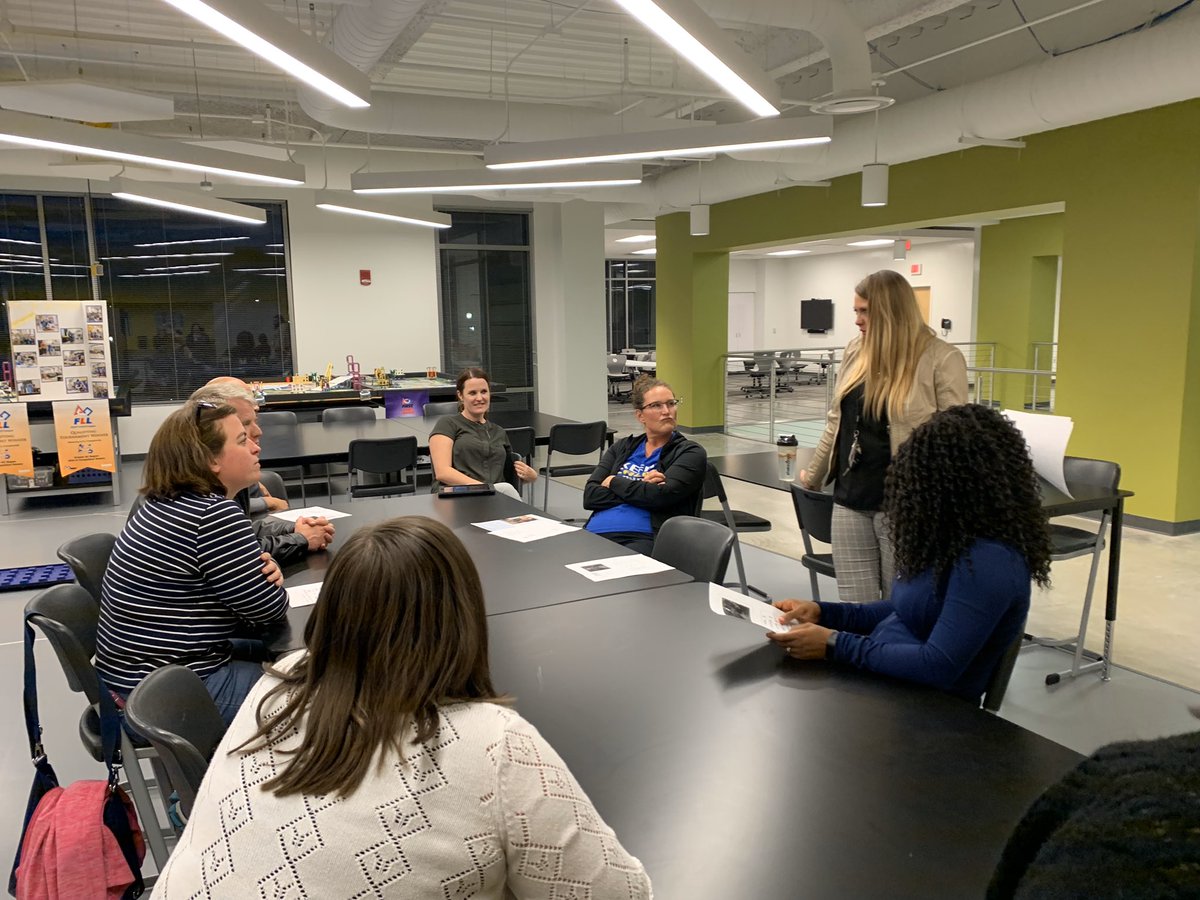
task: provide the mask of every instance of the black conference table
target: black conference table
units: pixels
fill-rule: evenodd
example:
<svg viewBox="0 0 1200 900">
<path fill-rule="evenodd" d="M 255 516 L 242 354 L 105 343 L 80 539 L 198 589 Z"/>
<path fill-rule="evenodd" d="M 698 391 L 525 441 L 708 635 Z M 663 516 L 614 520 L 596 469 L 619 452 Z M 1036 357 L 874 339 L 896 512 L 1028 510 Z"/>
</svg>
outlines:
<svg viewBox="0 0 1200 900">
<path fill-rule="evenodd" d="M 514 696 L 516 707 L 553 745 L 627 849 L 645 863 L 658 897 L 694 900 L 738 898 L 877 898 L 981 897 L 1008 836 L 1034 798 L 1082 759 L 1074 752 L 949 695 L 824 663 L 793 661 L 767 642 L 760 628 L 708 612 L 706 584 L 690 583 L 490 617 L 489 652 L 495 687 Z"/>
<path fill-rule="evenodd" d="M 334 501 L 329 507 L 352 514 L 332 521 L 337 531 L 331 551 L 312 555 L 284 569 L 286 587 L 322 581 L 338 547 L 358 528 L 399 516 L 422 515 L 436 519 L 451 529 L 463 542 L 481 574 L 488 616 L 591 598 L 688 582 L 691 577 L 676 570 L 596 582 L 565 568 L 568 563 L 635 554 L 631 550 L 583 530 L 522 544 L 495 536 L 471 523 L 500 519 L 535 511 L 525 504 L 502 495 L 445 499 L 427 493 L 408 497 Z M 271 629 L 267 639 L 271 650 L 277 653 L 302 646 L 301 636 L 312 607 L 290 609 L 287 627 Z"/>
<path fill-rule="evenodd" d="M 1042 507 L 1048 518 L 1092 512 L 1110 511 L 1112 519 L 1110 532 L 1106 592 L 1104 649 L 1097 661 L 1102 679 L 1109 680 L 1112 658 L 1112 646 L 1117 613 L 1124 501 L 1134 493 L 1127 490 L 1111 491 L 1105 488 L 1085 485 L 1074 486 L 1074 496 L 1069 496 L 1039 477 Z M 771 450 L 744 454 L 710 457 L 710 461 L 721 475 L 779 490 L 789 490 L 789 483 L 778 479 L 777 451 Z M 796 466 L 797 473 L 805 467 L 813 452 L 811 448 L 800 448 Z"/>
</svg>

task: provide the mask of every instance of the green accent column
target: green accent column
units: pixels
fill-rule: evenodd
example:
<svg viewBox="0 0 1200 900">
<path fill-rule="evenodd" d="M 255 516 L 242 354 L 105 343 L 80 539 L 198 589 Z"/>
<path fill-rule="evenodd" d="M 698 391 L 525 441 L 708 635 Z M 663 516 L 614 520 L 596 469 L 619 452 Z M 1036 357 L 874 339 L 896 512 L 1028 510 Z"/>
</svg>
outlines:
<svg viewBox="0 0 1200 900">
<path fill-rule="evenodd" d="M 1031 368 L 1033 363 L 1032 341 L 1052 341 L 1058 261 L 1062 246 L 1063 215 L 1047 215 L 1007 220 L 981 229 L 978 305 L 976 312 L 976 341 L 996 343 L 995 366 L 1003 368 Z M 1025 395 L 1025 378 L 995 376 L 992 396 L 1004 408 L 1022 409 L 1028 399 Z"/>
<path fill-rule="evenodd" d="M 724 368 L 722 355 L 727 349 L 729 257 L 725 251 L 693 253 L 688 214 L 673 214 L 657 219 L 656 312 L 658 377 L 670 383 L 678 396 L 687 400 L 679 409 L 679 423 L 686 428 L 710 428 L 724 425 Z"/>
</svg>

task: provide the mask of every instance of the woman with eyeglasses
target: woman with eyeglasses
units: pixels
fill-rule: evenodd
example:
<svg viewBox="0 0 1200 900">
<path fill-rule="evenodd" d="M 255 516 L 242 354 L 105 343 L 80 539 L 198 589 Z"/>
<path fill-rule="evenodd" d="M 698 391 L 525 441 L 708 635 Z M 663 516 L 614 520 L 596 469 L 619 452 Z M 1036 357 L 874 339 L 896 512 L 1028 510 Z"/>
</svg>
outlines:
<svg viewBox="0 0 1200 900">
<path fill-rule="evenodd" d="M 586 524 L 587 530 L 647 555 L 651 553 L 658 530 L 667 519 L 677 515 L 695 515 L 701 502 L 707 459 L 705 448 L 676 431 L 677 409 L 680 401 L 666 382 L 642 375 L 633 384 L 631 397 L 636 416 L 644 430 L 614 443 L 606 452 L 588 480 L 584 492 L 584 508 L 594 512 Z"/>
<path fill-rule="evenodd" d="M 852 602 L 869 602 L 888 597 L 894 575 L 893 552 L 883 505 L 885 475 L 893 457 L 915 428 L 939 411 L 967 402 L 966 364 L 960 350 L 939 339 L 924 321 L 911 286 L 903 276 L 888 269 L 867 276 L 856 286 L 853 307 L 860 335 L 847 344 L 823 435 L 806 470 L 798 478 L 804 486 L 817 491 L 833 480 L 832 552 L 840 599 Z"/>
<path fill-rule="evenodd" d="M 153 888 L 156 900 L 197 897 L 424 898 L 581 898 L 646 900 L 652 893 L 643 865 L 625 850 L 553 747 L 492 685 L 488 659 L 488 629 L 479 574 L 461 541 L 442 523 L 414 515 L 359 529 L 334 557 L 304 632 L 305 648 L 269 668 L 213 754 L 185 831 Z"/>
<path fill-rule="evenodd" d="M 95 665 L 106 685 L 124 697 L 152 670 L 174 662 L 199 674 L 226 722 L 231 721 L 249 690 L 262 674 L 261 664 L 232 658 L 230 641 L 245 629 L 243 623 L 266 624 L 283 619 L 289 606 L 278 565 L 262 551 L 248 518 L 232 497 L 260 480 L 259 449 L 231 404 L 190 401 L 166 418 L 152 439 L 143 468 L 143 502 L 130 516 L 115 544 L 103 579 Z"/>
</svg>

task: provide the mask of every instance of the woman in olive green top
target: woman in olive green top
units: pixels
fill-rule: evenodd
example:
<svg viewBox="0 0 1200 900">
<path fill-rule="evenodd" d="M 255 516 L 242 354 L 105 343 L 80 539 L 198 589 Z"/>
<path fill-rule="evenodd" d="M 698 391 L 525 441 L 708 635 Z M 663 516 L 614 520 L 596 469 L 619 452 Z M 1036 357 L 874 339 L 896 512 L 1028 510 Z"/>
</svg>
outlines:
<svg viewBox="0 0 1200 900">
<path fill-rule="evenodd" d="M 537 472 L 520 460 L 511 460 L 511 448 L 505 430 L 486 419 L 491 403 L 489 380 L 484 370 L 472 367 L 461 371 L 456 382 L 460 413 L 440 419 L 430 433 L 429 444 L 435 480 L 434 491 L 441 486 L 486 483 L 494 485 L 498 492 L 521 499 L 517 488 L 520 483 L 536 481 Z"/>
</svg>

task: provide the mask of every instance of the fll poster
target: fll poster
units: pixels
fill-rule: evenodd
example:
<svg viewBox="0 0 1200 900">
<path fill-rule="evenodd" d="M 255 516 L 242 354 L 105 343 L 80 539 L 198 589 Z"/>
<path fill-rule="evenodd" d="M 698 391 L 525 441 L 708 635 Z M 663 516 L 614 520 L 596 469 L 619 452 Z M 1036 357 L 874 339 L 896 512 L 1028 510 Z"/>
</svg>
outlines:
<svg viewBox="0 0 1200 900">
<path fill-rule="evenodd" d="M 23 400 L 53 400 L 110 397 L 111 359 L 106 308 L 101 302 L 31 301 L 9 301 L 8 306 L 16 393 Z"/>
<path fill-rule="evenodd" d="M 115 471 L 114 443 L 108 401 L 104 399 L 86 399 L 77 401 L 55 401 L 53 407 L 59 466 L 62 476 L 68 476 L 83 468 L 99 469 L 111 472 Z"/>
<path fill-rule="evenodd" d="M 0 403 L 0 478 L 5 474 L 24 476 L 30 476 L 34 474 L 32 446 L 27 409 L 20 403 Z"/>
</svg>

